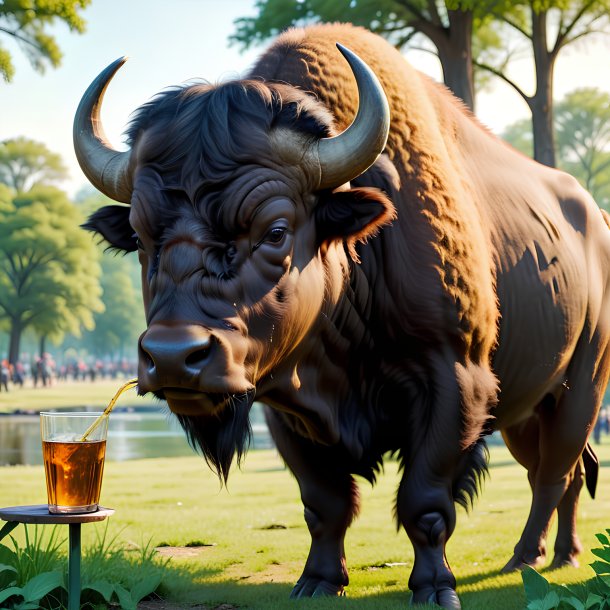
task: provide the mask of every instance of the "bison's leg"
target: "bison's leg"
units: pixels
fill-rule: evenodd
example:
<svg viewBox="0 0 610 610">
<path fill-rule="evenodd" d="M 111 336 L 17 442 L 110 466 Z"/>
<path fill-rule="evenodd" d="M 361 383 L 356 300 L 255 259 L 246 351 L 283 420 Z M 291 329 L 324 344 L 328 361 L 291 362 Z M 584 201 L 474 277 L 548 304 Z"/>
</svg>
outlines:
<svg viewBox="0 0 610 610">
<path fill-rule="evenodd" d="M 456 517 L 455 508 L 451 491 L 452 484 L 450 479 L 436 470 L 428 469 L 423 460 L 418 459 L 406 471 L 399 488 L 397 506 L 397 516 L 405 529 L 413 545 L 415 554 L 413 570 L 409 579 L 409 587 L 413 594 L 412 603 L 437 603 L 443 607 L 460 609 L 460 603 L 455 591 L 456 581 L 445 556 L 445 546 L 455 527 Z"/>
<path fill-rule="evenodd" d="M 540 459 L 539 446 L 539 423 L 536 415 L 521 423 L 502 430 L 502 435 L 507 446 L 514 458 L 527 470 L 529 483 L 532 490 L 532 504 L 534 493 L 534 486 Z M 531 543 L 527 550 L 523 548 L 515 548 L 513 556 L 501 571 L 505 573 L 520 569 L 526 565 L 537 567 L 543 565 L 546 559 L 546 533 L 548 529 L 548 523 L 535 544 Z"/>
<path fill-rule="evenodd" d="M 584 473 L 581 460 L 579 460 L 574 471 L 571 482 L 560 503 L 557 510 L 558 514 L 558 527 L 557 536 L 554 549 L 554 555 L 552 567 L 556 568 L 568 565 L 579 567 L 577 557 L 582 550 L 582 545 L 577 534 L 577 509 L 581 490 L 583 486 Z"/>
<path fill-rule="evenodd" d="M 291 597 L 310 597 L 334 595 L 341 595 L 348 582 L 344 548 L 344 539 L 346 531 L 358 510 L 358 500 L 357 487 L 346 469 L 342 468 L 339 458 L 332 449 L 311 443 L 292 432 L 284 425 L 278 415 L 266 408 L 267 421 L 277 448 L 298 482 L 304 507 L 305 519 L 311 535 L 311 547 L 303 573 L 293 589 Z"/>
<path fill-rule="evenodd" d="M 514 556 L 504 569 L 517 569 L 537 556 L 542 541 L 546 535 L 553 512 L 561 506 L 560 515 L 562 522 L 559 526 L 561 552 L 577 554 L 578 546 L 575 530 L 575 520 L 578 494 L 583 483 L 574 482 L 576 474 L 581 472 L 578 465 L 597 414 L 607 380 L 608 366 L 608 355 L 604 342 L 600 342 L 596 332 L 591 339 L 587 328 L 581 338 L 570 363 L 562 390 L 557 400 L 547 397 L 537 408 L 539 431 L 539 462 L 534 476 L 532 506 L 521 538 L 516 546 Z"/>
<path fill-rule="evenodd" d="M 563 408 L 552 400 L 544 400 L 538 408 L 539 448 L 539 461 L 535 468 L 528 468 L 528 476 L 532 489 L 532 502 L 529 515 L 520 539 L 515 547 L 513 556 L 501 571 L 508 572 L 527 566 L 538 567 L 544 563 L 546 552 L 546 539 L 553 513 L 564 499 L 566 509 L 571 502 L 570 512 L 575 511 L 575 499 L 569 490 L 576 491 L 571 486 L 575 462 L 578 461 L 587 436 L 585 422 L 577 426 L 575 421 L 569 430 L 559 421 Z"/>
<path fill-rule="evenodd" d="M 454 530 L 456 521 L 455 501 L 461 492 L 455 489 L 465 480 L 476 478 L 476 471 L 485 466 L 479 462 L 480 449 L 477 444 L 470 450 L 464 450 L 464 421 L 461 389 L 453 373 L 455 367 L 449 364 L 428 384 L 435 389 L 434 404 L 427 405 L 426 416 L 430 418 L 426 425 L 424 434 L 405 466 L 405 471 L 398 490 L 396 513 L 399 521 L 405 529 L 414 547 L 414 565 L 409 581 L 409 586 L 413 594 L 412 603 L 436 603 L 446 608 L 455 609 L 462 608 L 455 590 L 456 581 L 445 556 L 445 546 Z M 480 398 L 481 404 L 472 404 L 473 411 L 486 412 L 488 397 L 493 393 L 493 384 L 485 384 L 489 377 L 482 374 L 481 384 L 469 394 L 475 400 Z M 470 379 L 472 388 L 479 383 L 474 373 Z"/>
</svg>

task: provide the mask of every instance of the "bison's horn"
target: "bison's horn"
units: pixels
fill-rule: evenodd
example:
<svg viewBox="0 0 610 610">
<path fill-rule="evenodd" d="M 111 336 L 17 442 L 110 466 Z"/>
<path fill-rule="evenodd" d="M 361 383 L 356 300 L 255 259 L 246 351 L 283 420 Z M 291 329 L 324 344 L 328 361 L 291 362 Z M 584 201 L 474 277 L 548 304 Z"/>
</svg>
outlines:
<svg viewBox="0 0 610 610">
<path fill-rule="evenodd" d="M 102 100 L 106 89 L 110 81 L 119 68 L 124 64 L 127 58 L 123 57 L 116 60 L 100 73 L 88 88 L 83 96 L 76 112 L 73 129 L 73 137 L 75 150 L 78 161 L 84 173 L 93 185 L 109 197 L 119 202 L 130 203 L 132 187 L 131 175 L 129 169 L 130 151 L 122 152 L 113 149 L 106 138 L 101 122 L 100 113 Z"/>
<path fill-rule="evenodd" d="M 357 83 L 359 95 L 359 105 L 357 114 L 352 124 L 344 131 L 336 136 L 322 139 L 318 143 L 318 156 L 320 164 L 321 175 L 319 188 L 334 188 L 357 177 L 372 165 L 385 147 L 389 131 L 390 121 L 389 105 L 383 89 L 373 71 L 353 52 L 337 43 L 337 46 L 350 65 Z"/>
</svg>

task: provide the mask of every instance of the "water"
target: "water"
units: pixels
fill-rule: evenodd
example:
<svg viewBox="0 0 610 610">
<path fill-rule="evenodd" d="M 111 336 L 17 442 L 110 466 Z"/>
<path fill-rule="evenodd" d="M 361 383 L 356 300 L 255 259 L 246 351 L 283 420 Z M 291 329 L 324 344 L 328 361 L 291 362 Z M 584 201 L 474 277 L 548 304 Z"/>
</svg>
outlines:
<svg viewBox="0 0 610 610">
<path fill-rule="evenodd" d="M 110 415 L 107 442 L 106 459 L 116 461 L 157 457 L 174 457 L 195 455 L 187 442 L 185 434 L 173 416 L 158 409 L 136 409 L 128 412 L 114 412 Z M 42 464 L 42 450 L 40 434 L 40 420 L 38 415 L 2 415 L 0 419 L 0 465 L 35 465 Z M 252 410 L 253 439 L 250 449 L 268 448 L 273 445 L 264 421 L 260 405 L 255 404 Z"/>
</svg>

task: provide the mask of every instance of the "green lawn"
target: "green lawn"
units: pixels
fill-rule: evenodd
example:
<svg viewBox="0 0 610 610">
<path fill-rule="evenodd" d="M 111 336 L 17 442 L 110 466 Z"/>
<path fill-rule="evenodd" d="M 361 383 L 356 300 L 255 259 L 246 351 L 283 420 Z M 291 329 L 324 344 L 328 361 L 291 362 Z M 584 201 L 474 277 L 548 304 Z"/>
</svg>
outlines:
<svg viewBox="0 0 610 610">
<path fill-rule="evenodd" d="M 407 584 L 413 553 L 404 531 L 397 534 L 391 513 L 398 479 L 396 465 L 390 462 L 375 489 L 362 483 L 362 513 L 348 534 L 346 549 L 351 581 L 347 599 L 314 601 L 304 604 L 286 601 L 294 581 L 298 578 L 308 551 L 308 534 L 304 523 L 296 484 L 273 451 L 250 452 L 242 471 L 234 470 L 225 491 L 199 457 L 146 460 L 106 464 L 102 503 L 117 510 L 110 523 L 110 534 L 117 534 L 123 543 L 183 546 L 193 542 L 209 544 L 194 557 L 170 559 L 163 584 L 171 599 L 185 603 L 228 604 L 253 609 L 296 608 L 404 608 L 409 595 Z M 448 558 L 456 574 L 464 609 L 512 610 L 524 607 L 520 574 L 499 576 L 500 567 L 508 560 L 529 511 L 529 492 L 524 471 L 516 465 L 504 447 L 492 447 L 491 477 L 470 516 L 459 509 L 458 527 L 448 547 Z M 584 581 L 594 574 L 587 565 L 594 559 L 589 549 L 597 544 L 594 534 L 610 526 L 610 441 L 597 448 L 602 465 L 597 499 L 593 501 L 583 492 L 580 515 L 580 536 L 587 551 L 582 556 L 582 567 L 544 573 L 550 581 L 565 583 Z M 43 467 L 0 467 L 0 505 L 5 506 L 45 502 Z M 100 525 L 83 526 L 85 545 Z"/>
<path fill-rule="evenodd" d="M 35 389 L 29 380 L 23 388 L 19 388 L 12 385 L 9 386 L 9 392 L 0 391 L 0 413 L 12 412 L 18 409 L 38 411 L 58 407 L 74 407 L 79 408 L 94 407 L 103 409 L 126 379 L 118 378 L 114 380 L 104 379 L 93 382 L 87 381 L 61 381 L 47 387 L 39 386 Z M 133 389 L 121 395 L 118 405 L 123 406 L 146 405 L 151 403 L 153 399 L 138 397 Z"/>
</svg>

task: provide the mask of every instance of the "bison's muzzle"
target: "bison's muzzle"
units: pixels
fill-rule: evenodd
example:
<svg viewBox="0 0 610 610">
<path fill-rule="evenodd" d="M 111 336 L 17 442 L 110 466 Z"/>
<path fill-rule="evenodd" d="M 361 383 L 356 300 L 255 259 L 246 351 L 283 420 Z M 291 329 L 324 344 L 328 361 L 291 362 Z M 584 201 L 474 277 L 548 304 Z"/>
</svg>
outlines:
<svg viewBox="0 0 610 610">
<path fill-rule="evenodd" d="M 152 392 L 166 401 L 173 412 L 185 415 L 200 415 L 211 414 L 224 405 L 233 395 L 253 392 L 253 385 L 246 379 L 244 369 L 234 358 L 234 353 L 230 341 L 202 326 L 194 324 L 182 325 L 152 324 L 139 340 L 139 385 L 142 392 Z"/>
</svg>

